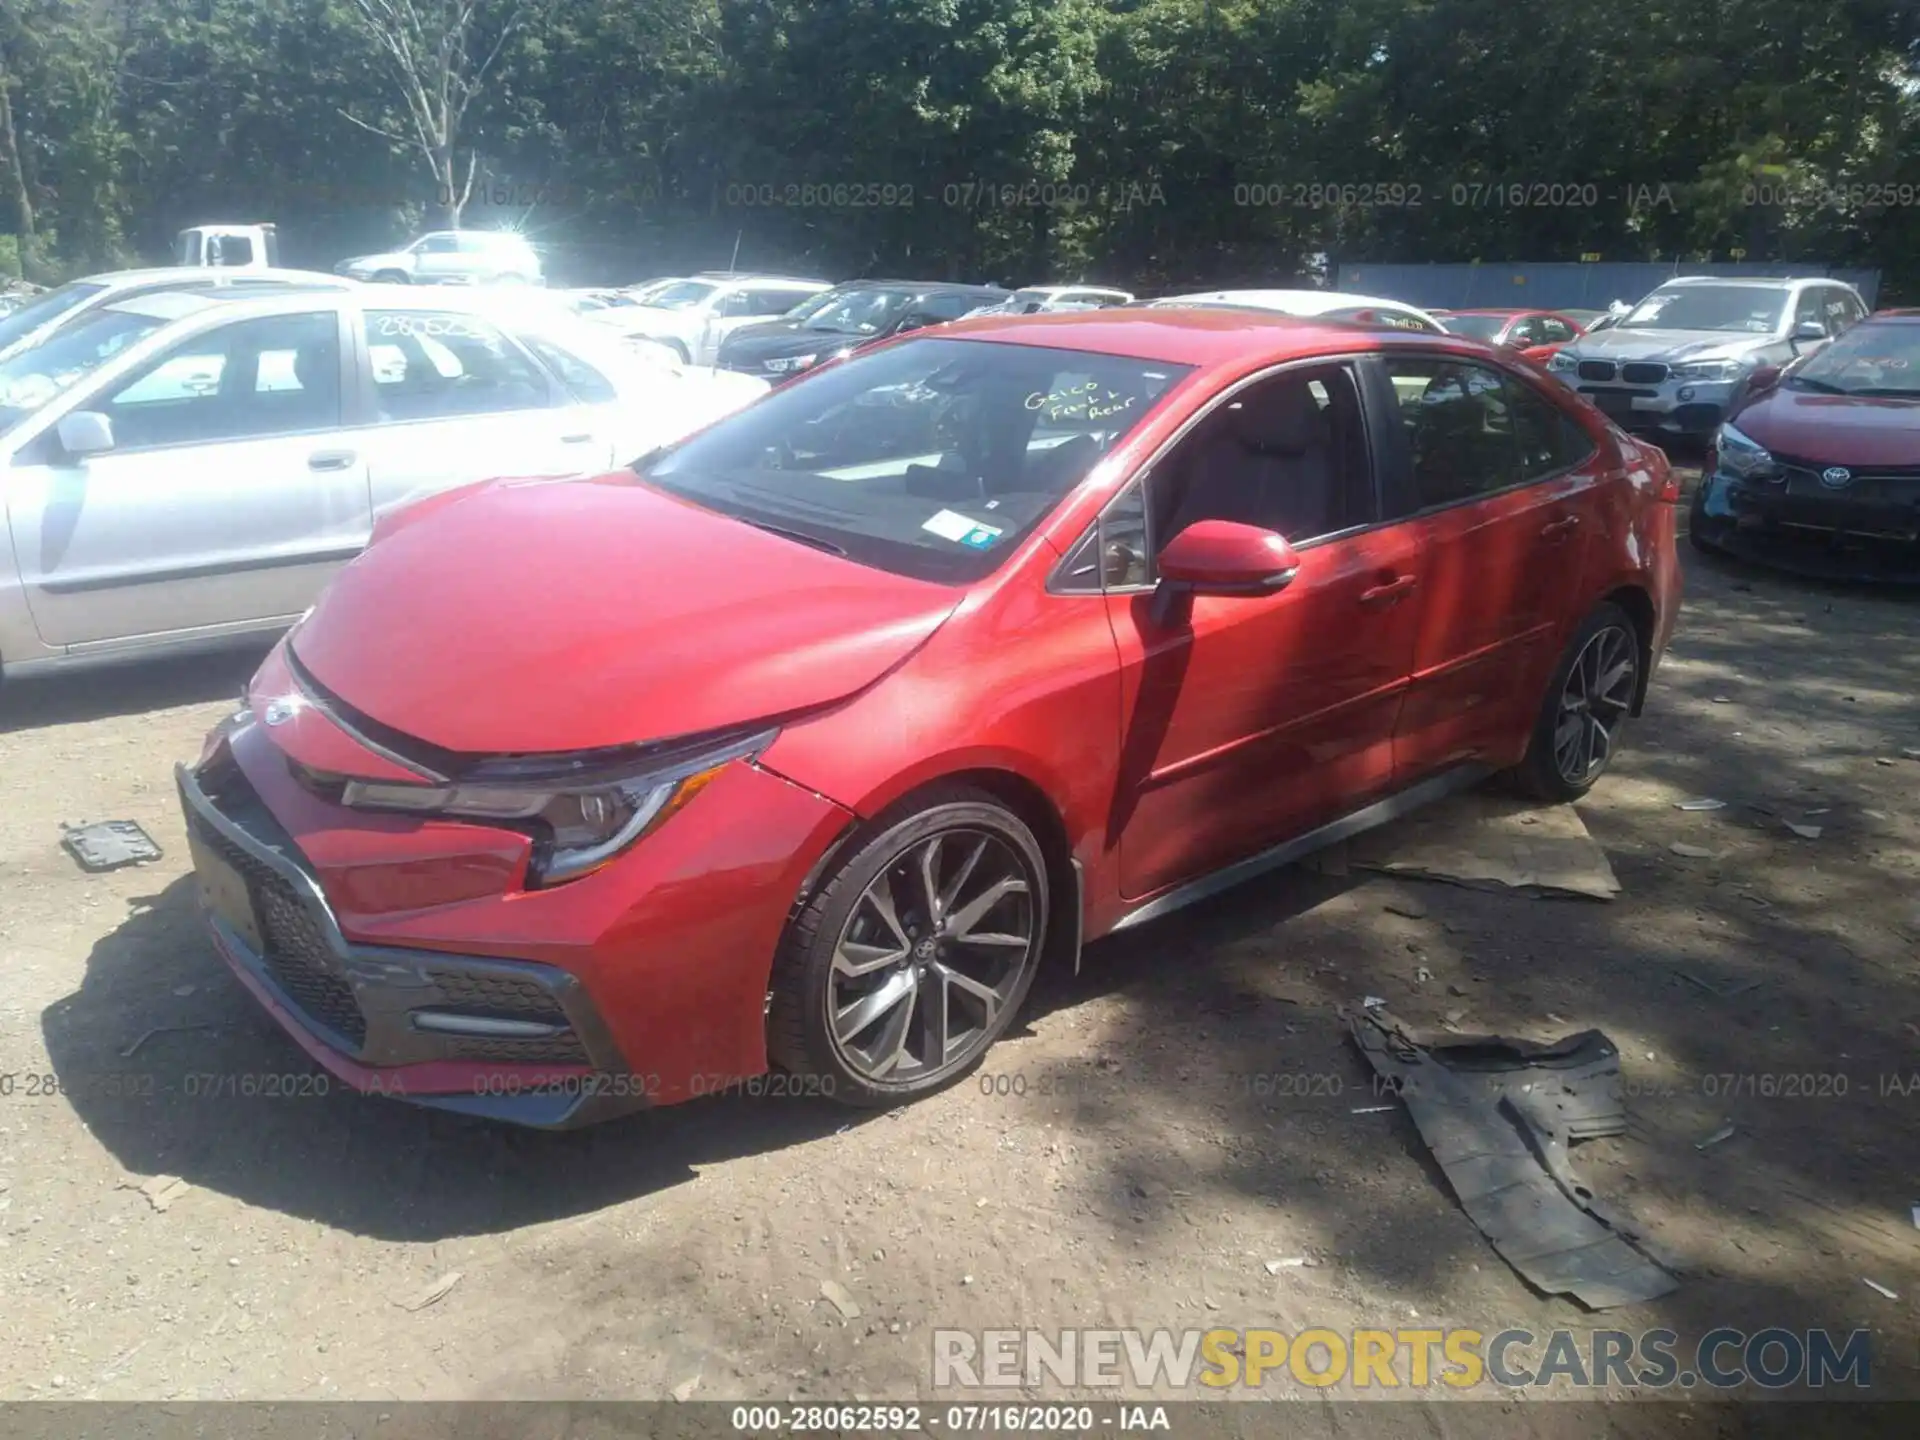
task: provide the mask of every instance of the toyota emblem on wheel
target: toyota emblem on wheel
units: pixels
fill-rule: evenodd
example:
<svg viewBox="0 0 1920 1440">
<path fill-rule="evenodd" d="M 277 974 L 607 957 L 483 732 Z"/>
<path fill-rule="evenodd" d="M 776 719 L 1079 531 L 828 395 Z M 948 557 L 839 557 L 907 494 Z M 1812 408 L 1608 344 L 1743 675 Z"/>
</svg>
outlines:
<svg viewBox="0 0 1920 1440">
<path fill-rule="evenodd" d="M 1820 476 L 1821 482 L 1826 487 L 1836 489 L 1843 487 L 1848 484 L 1852 477 L 1851 471 L 1842 467 L 1831 467 L 1822 471 Z"/>
</svg>

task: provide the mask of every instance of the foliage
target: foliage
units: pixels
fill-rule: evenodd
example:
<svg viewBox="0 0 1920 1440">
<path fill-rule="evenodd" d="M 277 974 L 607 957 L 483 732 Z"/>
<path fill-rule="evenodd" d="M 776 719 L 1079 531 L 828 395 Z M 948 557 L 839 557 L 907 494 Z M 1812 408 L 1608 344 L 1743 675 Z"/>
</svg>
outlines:
<svg viewBox="0 0 1920 1440">
<path fill-rule="evenodd" d="M 1889 292 L 1920 288 L 1920 9 L 1908 0 L 1625 0 L 1501 6 L 1466 0 L 0 0 L 0 79 L 13 103 L 18 166 L 0 149 L 0 232 L 19 235 L 22 264 L 45 275 L 162 253 L 181 225 L 275 219 L 290 263 L 327 264 L 437 218 L 456 151 L 477 176 L 465 223 L 522 225 L 548 246 L 562 272 L 611 281 L 729 263 L 823 274 L 909 273 L 1016 282 L 1084 277 L 1137 286 L 1284 282 L 1326 260 L 1772 259 L 1883 267 Z M 468 19 L 450 107 L 403 75 L 372 14 Z"/>
</svg>

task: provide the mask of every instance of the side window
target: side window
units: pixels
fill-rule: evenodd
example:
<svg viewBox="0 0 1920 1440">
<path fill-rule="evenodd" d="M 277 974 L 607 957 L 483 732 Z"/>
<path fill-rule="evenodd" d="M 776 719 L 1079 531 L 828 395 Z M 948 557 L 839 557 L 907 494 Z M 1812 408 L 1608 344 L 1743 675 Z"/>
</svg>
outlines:
<svg viewBox="0 0 1920 1440">
<path fill-rule="evenodd" d="M 1484 367 L 1439 358 L 1387 357 L 1385 365 L 1399 399 L 1410 452 L 1415 492 L 1421 509 L 1448 504 L 1505 489 L 1522 481 L 1521 450 L 1516 441 L 1513 410 L 1501 375 Z"/>
<path fill-rule="evenodd" d="M 1544 343 L 1544 330 L 1541 320 L 1537 317 L 1524 317 L 1515 323 L 1508 332 L 1507 343 L 1511 348 L 1524 348 Z"/>
<path fill-rule="evenodd" d="M 1229 520 L 1273 531 L 1299 545 L 1376 519 L 1371 470 L 1357 383 L 1347 366 L 1285 372 L 1251 386 L 1203 418 L 1155 474 L 1152 495 L 1152 531 L 1158 546 L 1201 520 Z"/>
<path fill-rule="evenodd" d="M 1573 326 L 1564 319 L 1557 316 L 1540 317 L 1541 332 L 1544 339 L 1533 343 L 1566 343 L 1576 338 Z"/>
<path fill-rule="evenodd" d="M 1149 585 L 1154 577 L 1148 530 L 1148 512 L 1143 481 L 1137 479 L 1110 503 L 1062 567 L 1056 589 L 1064 593 L 1087 593 Z"/>
<path fill-rule="evenodd" d="M 476 317 L 457 313 L 371 311 L 365 316 L 366 338 L 373 365 L 376 400 L 382 420 L 407 421 L 506 412 L 546 407 L 554 403 L 553 391 L 542 371 L 495 327 Z"/>
<path fill-rule="evenodd" d="M 736 290 L 718 296 L 710 307 L 710 313 L 717 318 L 741 318 L 753 314 L 750 295 L 746 292 Z"/>
<path fill-rule="evenodd" d="M 1814 323 L 1830 329 L 1829 318 L 1824 307 L 1825 287 L 1810 287 L 1802 292 L 1797 303 L 1794 320 L 1795 325 Z"/>
<path fill-rule="evenodd" d="M 1836 286 L 1829 286 L 1823 293 L 1823 318 L 1831 335 L 1837 335 L 1849 327 L 1852 321 L 1850 298 L 1845 291 Z"/>
<path fill-rule="evenodd" d="M 561 346 L 537 336 L 522 336 L 523 341 L 539 360 L 552 370 L 579 400 L 589 404 L 610 403 L 619 399 L 617 390 L 600 372 Z"/>
<path fill-rule="evenodd" d="M 776 289 L 762 289 L 746 292 L 746 308 L 742 313 L 752 316 L 767 317 L 784 315 L 806 297 L 801 291 Z"/>
<path fill-rule="evenodd" d="M 183 343 L 130 380 L 98 407 L 112 419 L 117 449 L 238 440 L 337 428 L 342 422 L 338 324 L 331 312 L 260 318 L 222 326 Z"/>
<path fill-rule="evenodd" d="M 1534 481 L 1567 469 L 1587 459 L 1596 447 L 1583 429 L 1557 406 L 1522 383 L 1509 378 L 1506 383 L 1516 433 L 1520 444 L 1523 481 Z"/>
<path fill-rule="evenodd" d="M 959 319 L 984 302 L 980 297 L 961 294 L 936 294 L 923 300 L 918 309 L 922 324 L 935 324 Z"/>
</svg>

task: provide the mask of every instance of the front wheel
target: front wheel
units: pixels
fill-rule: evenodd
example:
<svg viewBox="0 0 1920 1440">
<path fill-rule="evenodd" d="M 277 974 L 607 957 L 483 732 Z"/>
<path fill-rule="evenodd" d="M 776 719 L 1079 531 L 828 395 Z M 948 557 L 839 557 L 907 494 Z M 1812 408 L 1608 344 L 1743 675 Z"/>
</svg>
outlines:
<svg viewBox="0 0 1920 1440">
<path fill-rule="evenodd" d="M 1595 608 L 1569 643 L 1540 708 L 1526 755 L 1514 776 L 1523 791 L 1537 799 L 1558 804 L 1585 796 L 1614 759 L 1637 692 L 1641 662 L 1641 642 L 1629 615 L 1608 601 Z"/>
<path fill-rule="evenodd" d="M 1033 981 L 1047 933 L 1049 892 L 1044 854 L 1029 826 L 992 796 L 970 788 L 953 787 L 924 796 L 906 813 L 852 846 L 793 921 L 775 966 L 769 1022 L 769 1057 L 783 1070 L 821 1080 L 820 1090 L 847 1104 L 873 1107 L 919 1098 L 963 1075 L 1010 1026 Z"/>
</svg>

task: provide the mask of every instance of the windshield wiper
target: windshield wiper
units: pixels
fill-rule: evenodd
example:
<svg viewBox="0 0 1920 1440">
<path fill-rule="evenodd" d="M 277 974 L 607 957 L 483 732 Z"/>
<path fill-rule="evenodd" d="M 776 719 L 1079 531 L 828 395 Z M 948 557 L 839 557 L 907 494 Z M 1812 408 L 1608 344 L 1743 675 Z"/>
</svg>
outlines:
<svg viewBox="0 0 1920 1440">
<path fill-rule="evenodd" d="M 1800 375 L 1790 376 L 1790 384 L 1795 388 L 1806 388 L 1820 393 L 1842 395 L 1860 392 L 1850 392 L 1843 388 L 1826 382 Z"/>
<path fill-rule="evenodd" d="M 761 530 L 811 547 L 836 556 L 845 557 L 846 552 L 844 548 L 832 542 L 810 534 L 757 519 L 751 519 L 744 516 L 735 516 L 743 522 Z"/>
</svg>

